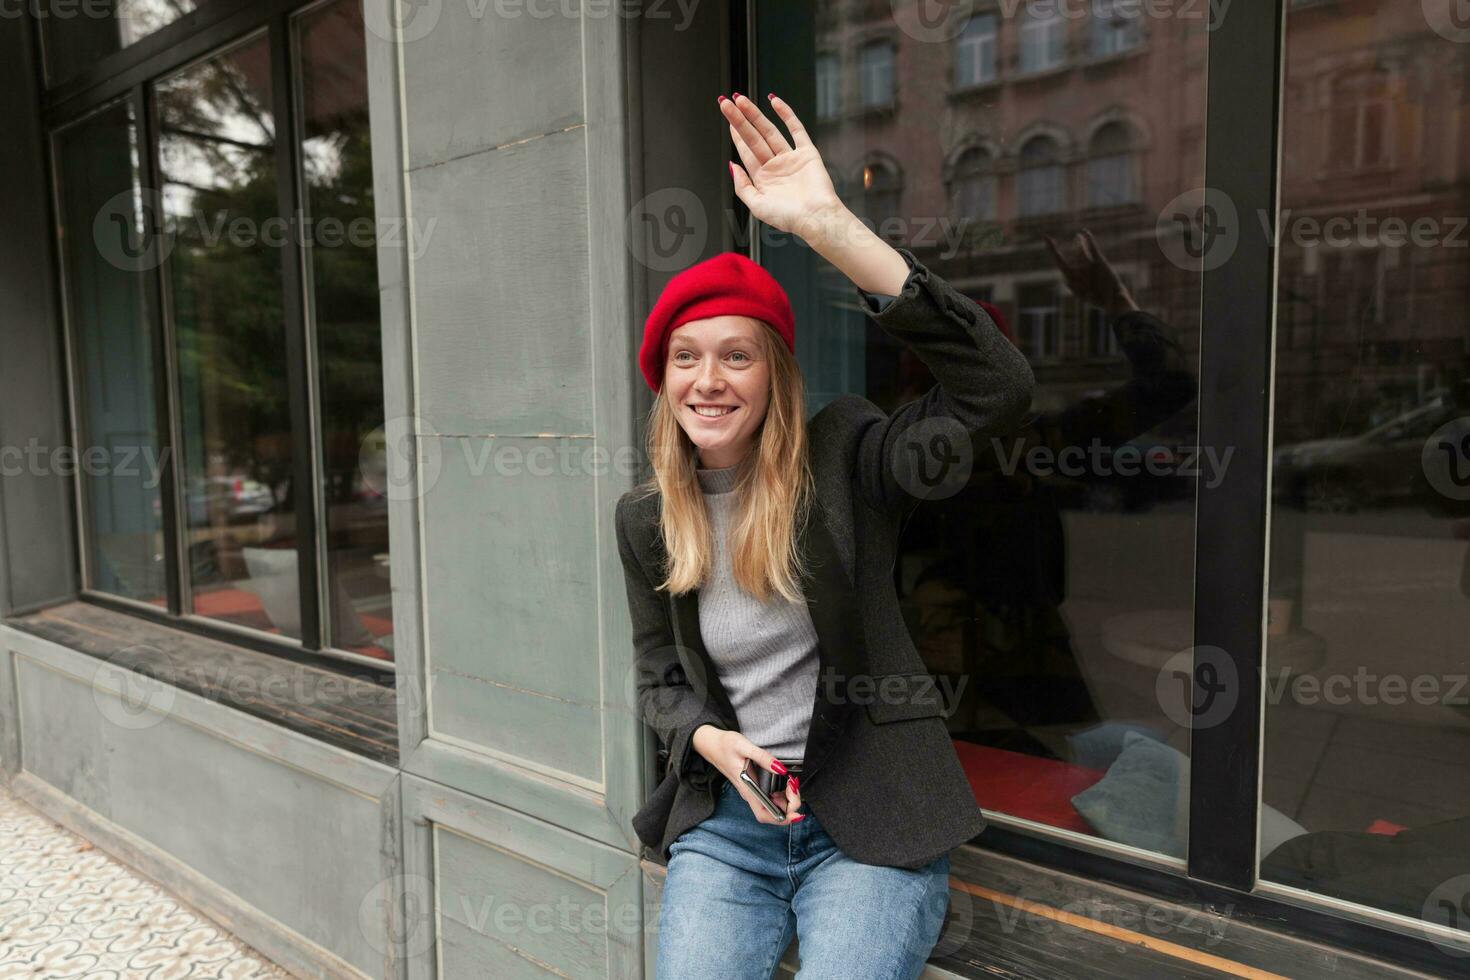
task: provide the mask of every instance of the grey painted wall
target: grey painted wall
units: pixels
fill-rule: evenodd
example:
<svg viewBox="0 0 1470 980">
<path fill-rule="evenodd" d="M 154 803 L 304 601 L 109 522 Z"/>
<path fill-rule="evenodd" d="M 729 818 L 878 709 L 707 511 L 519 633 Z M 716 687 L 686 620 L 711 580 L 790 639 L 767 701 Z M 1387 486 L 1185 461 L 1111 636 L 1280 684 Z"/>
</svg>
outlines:
<svg viewBox="0 0 1470 980">
<path fill-rule="evenodd" d="M 0 393 L 0 446 L 11 450 L 0 462 L 0 616 L 43 605 L 75 594 L 76 564 L 71 525 L 71 480 L 44 466 L 39 473 L 13 452 L 27 447 L 31 439 L 48 451 L 69 443 L 63 399 L 63 363 L 54 279 L 47 184 L 44 174 L 38 111 L 37 68 L 30 20 L 7 15 L 0 18 L 0 119 L 5 120 L 6 136 L 0 143 L 0 215 L 5 215 L 0 240 Z"/>
</svg>

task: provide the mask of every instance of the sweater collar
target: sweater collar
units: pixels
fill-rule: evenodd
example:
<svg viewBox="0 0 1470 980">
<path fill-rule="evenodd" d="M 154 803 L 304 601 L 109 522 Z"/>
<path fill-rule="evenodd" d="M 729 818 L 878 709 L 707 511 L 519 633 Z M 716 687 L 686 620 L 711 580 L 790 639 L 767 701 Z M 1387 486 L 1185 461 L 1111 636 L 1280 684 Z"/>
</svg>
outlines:
<svg viewBox="0 0 1470 980">
<path fill-rule="evenodd" d="M 708 469 L 696 467 L 695 471 L 701 490 L 706 494 L 720 494 L 732 491 L 736 485 L 738 464 L 722 468 Z"/>
</svg>

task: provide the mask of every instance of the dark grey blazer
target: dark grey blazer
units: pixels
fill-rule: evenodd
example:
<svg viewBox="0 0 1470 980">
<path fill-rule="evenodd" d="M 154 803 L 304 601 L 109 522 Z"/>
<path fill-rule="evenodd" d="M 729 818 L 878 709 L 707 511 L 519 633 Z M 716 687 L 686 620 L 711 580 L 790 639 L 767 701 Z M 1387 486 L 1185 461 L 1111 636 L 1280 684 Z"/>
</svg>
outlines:
<svg viewBox="0 0 1470 980">
<path fill-rule="evenodd" d="M 898 298 L 879 313 L 859 289 L 859 300 L 877 325 L 913 350 L 939 382 L 923 396 L 888 415 L 866 399 L 846 394 L 821 409 L 809 422 L 809 449 L 818 500 L 798 538 L 812 568 L 802 585 L 820 644 L 820 674 L 801 776 L 803 800 L 843 852 L 863 863 L 918 868 L 979 833 L 986 824 L 948 736 L 941 698 L 905 627 L 892 579 L 899 531 L 923 490 L 901 469 L 914 451 L 929 453 L 936 430 L 961 424 L 979 447 L 1022 426 L 1029 410 L 1035 378 L 1026 360 L 981 308 L 900 248 L 911 272 Z M 660 495 L 646 484 L 623 495 L 617 505 L 616 526 L 631 617 L 640 714 L 669 748 L 669 771 L 631 822 L 640 839 L 666 863 L 671 842 L 712 813 L 725 777 L 692 748 L 690 736 L 701 723 L 738 731 L 738 720 L 700 636 L 697 590 L 676 597 L 657 589 L 665 556 L 659 531 Z"/>
</svg>

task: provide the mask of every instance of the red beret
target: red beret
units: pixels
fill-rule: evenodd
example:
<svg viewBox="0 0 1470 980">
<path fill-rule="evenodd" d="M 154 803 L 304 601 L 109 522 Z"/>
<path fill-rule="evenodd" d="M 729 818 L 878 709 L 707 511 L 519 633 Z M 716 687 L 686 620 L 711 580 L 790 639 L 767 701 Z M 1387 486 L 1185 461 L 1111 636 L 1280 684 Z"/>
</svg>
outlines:
<svg viewBox="0 0 1470 980">
<path fill-rule="evenodd" d="M 794 320 L 788 296 L 773 276 L 758 264 L 737 252 L 725 252 L 698 263 L 680 272 L 667 283 L 647 319 L 638 361 L 645 380 L 655 393 L 660 390 L 667 353 L 667 339 L 675 328 L 687 322 L 724 315 L 748 316 L 768 323 L 782 338 L 794 354 Z"/>
<path fill-rule="evenodd" d="M 1014 337 L 1004 316 L 997 306 L 985 301 L 977 301 L 995 323 L 1001 333 L 1014 343 Z"/>
</svg>

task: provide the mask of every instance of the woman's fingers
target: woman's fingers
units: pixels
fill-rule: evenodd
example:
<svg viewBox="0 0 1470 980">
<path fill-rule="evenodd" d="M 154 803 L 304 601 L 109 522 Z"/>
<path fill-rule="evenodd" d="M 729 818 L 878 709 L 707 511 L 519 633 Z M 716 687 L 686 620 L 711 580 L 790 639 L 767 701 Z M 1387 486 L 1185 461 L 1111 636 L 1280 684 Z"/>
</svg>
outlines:
<svg viewBox="0 0 1470 980">
<path fill-rule="evenodd" d="M 730 129 L 731 137 L 735 145 L 738 154 L 745 168 L 748 176 L 758 170 L 762 163 L 739 136 L 735 126 L 731 125 Z"/>
<path fill-rule="evenodd" d="M 721 111 L 732 129 L 732 137 L 738 149 L 743 145 L 755 160 L 762 164 L 776 154 L 756 129 L 743 111 L 730 99 L 722 99 L 719 104 Z"/>
<path fill-rule="evenodd" d="M 797 148 L 813 145 L 804 126 L 789 105 L 778 96 L 771 94 L 770 99 L 771 105 L 779 117 L 786 125 L 792 136 L 792 143 Z"/>
<path fill-rule="evenodd" d="M 755 103 L 745 96 L 737 94 L 734 100 L 736 106 L 751 124 L 770 150 L 773 155 L 783 152 L 789 152 L 791 147 L 779 130 L 764 114 Z"/>
</svg>

